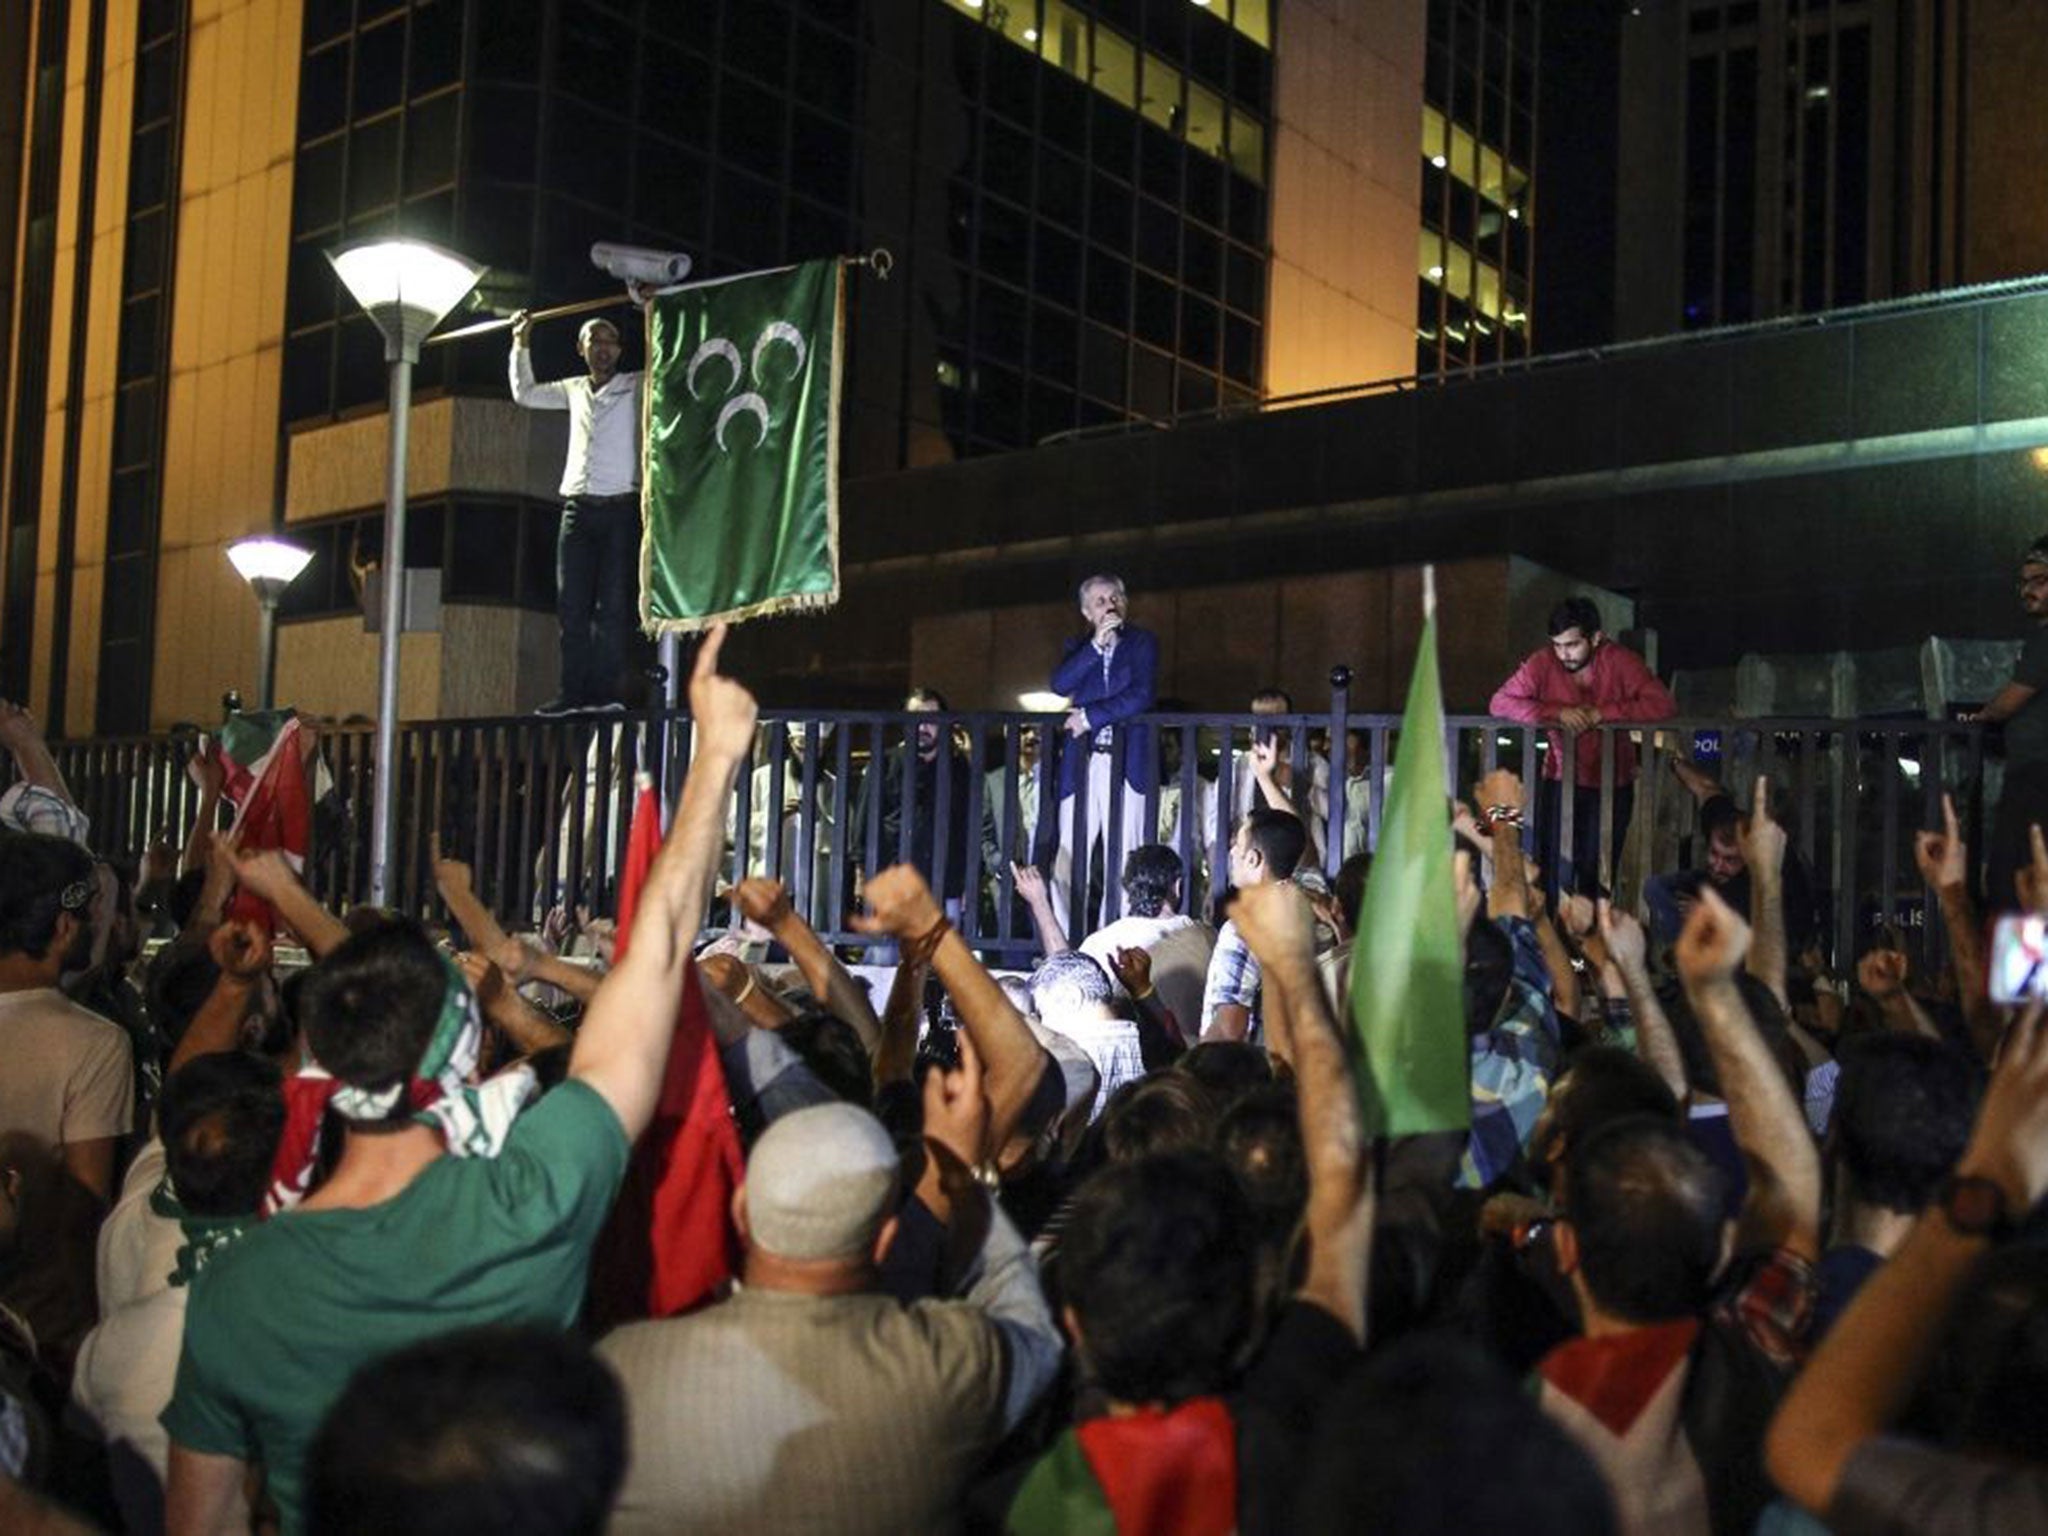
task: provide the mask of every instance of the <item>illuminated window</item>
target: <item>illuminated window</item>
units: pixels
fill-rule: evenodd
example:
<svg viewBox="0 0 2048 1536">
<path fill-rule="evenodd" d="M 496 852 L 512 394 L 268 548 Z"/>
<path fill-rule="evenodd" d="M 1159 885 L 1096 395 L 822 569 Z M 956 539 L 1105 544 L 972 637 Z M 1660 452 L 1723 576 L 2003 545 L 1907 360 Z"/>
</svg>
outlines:
<svg viewBox="0 0 2048 1536">
<path fill-rule="evenodd" d="M 1479 179 L 1477 185 L 1481 195 L 1498 204 L 1505 203 L 1503 157 L 1493 148 L 1482 146 L 1479 152 Z"/>
<path fill-rule="evenodd" d="M 1427 228 L 1423 228 L 1420 233 L 1418 264 L 1418 274 L 1429 282 L 1441 285 L 1445 274 L 1442 236 Z"/>
<path fill-rule="evenodd" d="M 984 9 L 984 0 L 945 0 L 949 6 L 979 21 L 985 20 Z"/>
<path fill-rule="evenodd" d="M 1270 47 L 1270 11 L 1269 0 L 1235 0 L 1232 21 L 1237 30 L 1262 47 Z"/>
<path fill-rule="evenodd" d="M 1482 261 L 1477 264 L 1477 283 L 1474 298 L 1475 307 L 1484 315 L 1497 318 L 1501 312 L 1501 288 L 1499 271 L 1492 264 Z"/>
<path fill-rule="evenodd" d="M 1469 185 L 1476 184 L 1477 145 L 1473 135 L 1463 127 L 1452 124 L 1450 142 L 1449 170 L 1453 176 Z"/>
<path fill-rule="evenodd" d="M 1425 158 L 1441 169 L 1447 165 L 1446 124 L 1442 113 L 1435 108 L 1425 105 L 1423 114 L 1422 153 Z"/>
<path fill-rule="evenodd" d="M 1035 51 L 1039 36 L 1037 0 L 986 0 L 986 14 L 989 25 L 1013 42 Z"/>
<path fill-rule="evenodd" d="M 1226 152 L 1224 102 L 1218 94 L 1190 80 L 1187 90 L 1186 138 L 1191 145 L 1207 154 L 1221 158 Z"/>
<path fill-rule="evenodd" d="M 1040 51 L 1044 57 L 1065 72 L 1083 80 L 1089 79 L 1087 18 L 1061 0 L 1044 0 Z"/>
<path fill-rule="evenodd" d="M 1265 130 L 1263 122 L 1233 108 L 1230 117 L 1228 155 L 1229 163 L 1238 174 L 1261 185 L 1265 183 Z"/>
<path fill-rule="evenodd" d="M 1180 123 L 1182 78 L 1179 71 L 1154 55 L 1146 54 L 1143 60 L 1143 91 L 1138 110 L 1145 118 L 1171 133 L 1176 131 Z"/>
<path fill-rule="evenodd" d="M 1447 242 L 1444 251 L 1442 285 L 1454 298 L 1465 299 L 1471 296 L 1473 262 L 1469 250 L 1455 242 Z"/>
<path fill-rule="evenodd" d="M 1126 107 L 1136 107 L 1138 82 L 1137 51 L 1130 41 L 1099 23 L 1094 30 L 1092 68 L 1092 82 L 1096 89 Z"/>
</svg>

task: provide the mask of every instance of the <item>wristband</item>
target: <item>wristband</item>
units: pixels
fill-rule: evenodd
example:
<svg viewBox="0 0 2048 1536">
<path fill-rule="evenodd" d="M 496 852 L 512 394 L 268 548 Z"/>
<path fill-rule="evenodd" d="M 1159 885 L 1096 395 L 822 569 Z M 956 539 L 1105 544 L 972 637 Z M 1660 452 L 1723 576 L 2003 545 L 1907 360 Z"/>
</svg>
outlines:
<svg viewBox="0 0 2048 1536">
<path fill-rule="evenodd" d="M 905 941 L 900 945 L 902 962 L 912 964 L 923 964 L 928 962 L 947 933 L 953 930 L 950 920 L 942 915 L 934 925 L 923 935 Z"/>
<path fill-rule="evenodd" d="M 1520 807 L 1503 804 L 1485 808 L 1485 816 L 1489 830 L 1496 826 L 1507 826 L 1519 829 L 1523 826 L 1523 813 Z"/>
<path fill-rule="evenodd" d="M 757 979 L 750 967 L 746 972 L 746 984 L 731 1000 L 736 1006 L 742 1004 L 757 988 Z"/>
<path fill-rule="evenodd" d="M 1133 994 L 1133 1002 L 1142 1002 L 1151 999 L 1156 995 L 1156 988 L 1149 984 L 1143 993 Z"/>
</svg>

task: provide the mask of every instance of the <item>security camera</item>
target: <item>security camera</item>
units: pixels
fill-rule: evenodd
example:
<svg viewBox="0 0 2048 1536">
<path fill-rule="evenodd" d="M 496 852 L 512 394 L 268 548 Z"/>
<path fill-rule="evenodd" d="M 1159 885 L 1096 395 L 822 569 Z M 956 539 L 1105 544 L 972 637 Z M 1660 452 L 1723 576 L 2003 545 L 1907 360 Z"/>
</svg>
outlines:
<svg viewBox="0 0 2048 1536">
<path fill-rule="evenodd" d="M 599 241 L 590 248 L 590 259 L 595 266 L 609 275 L 626 282 L 658 287 L 680 283 L 692 268 L 692 259 L 687 254 Z"/>
</svg>

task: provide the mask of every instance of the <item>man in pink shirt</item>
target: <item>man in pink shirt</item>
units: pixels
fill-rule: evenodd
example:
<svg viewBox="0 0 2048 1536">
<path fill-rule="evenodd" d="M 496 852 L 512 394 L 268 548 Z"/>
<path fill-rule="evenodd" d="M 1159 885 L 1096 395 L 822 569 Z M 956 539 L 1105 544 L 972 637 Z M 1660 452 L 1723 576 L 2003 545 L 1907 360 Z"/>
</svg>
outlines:
<svg viewBox="0 0 2048 1536">
<path fill-rule="evenodd" d="M 1659 720 L 1676 713 L 1675 701 L 1639 655 L 1612 641 L 1604 632 L 1598 608 L 1590 599 L 1575 596 L 1558 604 L 1548 616 L 1549 645 L 1532 653 L 1493 696 L 1488 709 L 1498 718 L 1562 728 L 1551 733 L 1538 798 L 1538 851 L 1546 889 L 1590 890 L 1600 874 L 1600 841 L 1601 723 Z M 1634 744 L 1624 733 L 1614 740 L 1612 851 L 1617 854 L 1629 824 L 1638 765 Z M 1560 793 L 1568 732 L 1574 743 L 1573 835 L 1569 870 L 1561 869 L 1559 857 Z"/>
</svg>

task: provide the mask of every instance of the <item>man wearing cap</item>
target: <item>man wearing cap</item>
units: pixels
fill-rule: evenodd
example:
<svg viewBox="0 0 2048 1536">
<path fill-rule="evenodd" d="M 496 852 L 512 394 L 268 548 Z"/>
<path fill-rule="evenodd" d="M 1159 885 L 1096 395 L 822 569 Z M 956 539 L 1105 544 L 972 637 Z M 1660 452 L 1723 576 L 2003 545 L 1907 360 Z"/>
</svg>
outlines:
<svg viewBox="0 0 2048 1536">
<path fill-rule="evenodd" d="M 578 353 L 588 365 L 588 376 L 537 383 L 530 351 L 531 317 L 523 310 L 514 317 L 510 361 L 511 393 L 515 402 L 530 409 L 568 411 L 570 431 L 560 493 L 564 499 L 557 549 L 557 602 L 560 631 L 561 678 L 559 695 L 538 709 L 543 715 L 617 704 L 637 600 L 637 574 L 641 527 L 639 505 L 642 372 L 618 372 L 622 341 L 617 327 L 608 319 L 592 318 L 579 331 Z"/>
<path fill-rule="evenodd" d="M 921 1300 L 906 1306 L 879 1290 L 877 1267 L 895 1239 L 900 1205 L 898 1153 L 878 1120 L 849 1104 L 817 1105 L 777 1119 L 754 1147 L 734 1208 L 746 1250 L 742 1286 L 731 1299 L 688 1317 L 631 1325 L 608 1336 L 598 1349 L 625 1382 L 632 1436 L 628 1476 L 610 1528 L 618 1536 L 640 1532 L 829 1529 L 846 1534 L 950 1529 L 962 1490 L 990 1448 L 1016 1425 L 1056 1372 L 1061 1344 L 1022 1240 L 968 1172 L 985 1154 L 989 1111 L 972 1042 L 963 1031 L 961 1068 L 929 1072 L 925 1088 L 925 1160 L 912 1200 L 942 1222 L 988 1222 L 961 1300 Z"/>
</svg>

